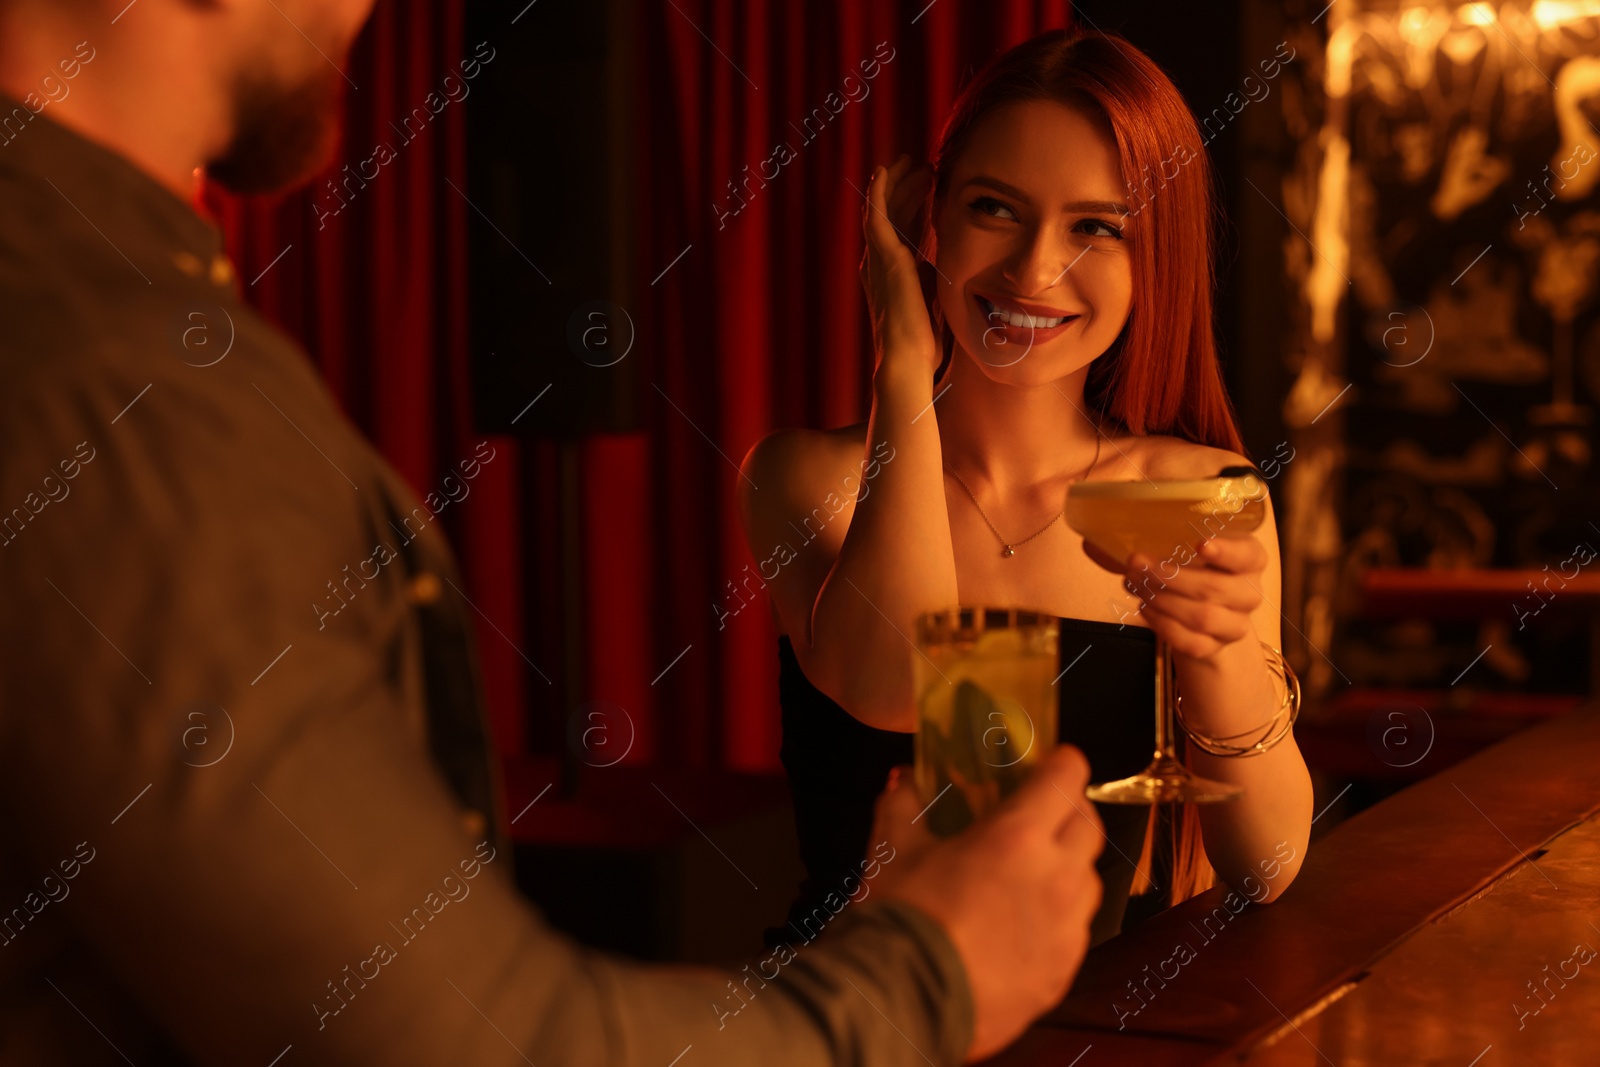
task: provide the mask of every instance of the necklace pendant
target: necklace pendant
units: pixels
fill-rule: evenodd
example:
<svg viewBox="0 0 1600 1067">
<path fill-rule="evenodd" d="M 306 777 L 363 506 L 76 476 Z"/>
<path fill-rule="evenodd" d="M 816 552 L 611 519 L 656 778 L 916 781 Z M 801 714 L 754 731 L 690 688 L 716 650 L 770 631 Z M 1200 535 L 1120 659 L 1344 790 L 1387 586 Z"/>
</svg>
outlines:
<svg viewBox="0 0 1600 1067">
<path fill-rule="evenodd" d="M 1003 558 L 1008 558 L 1014 556 L 1014 551 L 1011 545 L 1007 545 L 1003 548 L 1002 555 Z"/>
</svg>

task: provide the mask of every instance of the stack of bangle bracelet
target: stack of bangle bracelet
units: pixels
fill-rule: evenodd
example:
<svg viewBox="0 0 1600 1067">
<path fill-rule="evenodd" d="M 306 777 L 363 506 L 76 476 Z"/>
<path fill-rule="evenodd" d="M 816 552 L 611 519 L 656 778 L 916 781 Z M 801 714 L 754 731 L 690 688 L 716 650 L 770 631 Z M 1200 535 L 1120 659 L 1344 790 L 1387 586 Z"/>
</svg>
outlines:
<svg viewBox="0 0 1600 1067">
<path fill-rule="evenodd" d="M 1262 641 L 1262 647 L 1267 653 L 1269 666 L 1284 679 L 1284 698 L 1275 714 L 1265 725 L 1239 734 L 1216 737 L 1197 732 L 1183 720 L 1181 695 L 1177 697 L 1174 713 L 1176 720 L 1194 744 L 1203 751 L 1219 757 L 1247 757 L 1264 753 L 1288 736 L 1300 710 L 1301 694 L 1298 678 L 1279 650 Z M 1259 738 L 1251 744 L 1235 744 L 1242 738 L 1259 734 Z"/>
</svg>

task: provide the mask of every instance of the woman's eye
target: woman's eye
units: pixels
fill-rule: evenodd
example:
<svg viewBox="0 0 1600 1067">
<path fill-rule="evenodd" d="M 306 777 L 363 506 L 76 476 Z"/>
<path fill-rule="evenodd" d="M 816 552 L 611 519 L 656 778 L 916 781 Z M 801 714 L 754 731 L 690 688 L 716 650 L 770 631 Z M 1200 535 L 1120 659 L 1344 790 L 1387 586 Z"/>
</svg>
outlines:
<svg viewBox="0 0 1600 1067">
<path fill-rule="evenodd" d="M 1098 219 L 1081 219 L 1076 228 L 1094 237 L 1107 237 L 1119 240 L 1123 239 L 1123 233 L 1121 229 Z"/>
<path fill-rule="evenodd" d="M 1010 214 L 1010 209 L 1003 203 L 991 197 L 983 196 L 975 199 L 968 206 L 973 210 L 982 215 L 993 218 L 1000 218 L 1004 216 L 996 215 L 986 208 L 992 206 Z"/>
</svg>

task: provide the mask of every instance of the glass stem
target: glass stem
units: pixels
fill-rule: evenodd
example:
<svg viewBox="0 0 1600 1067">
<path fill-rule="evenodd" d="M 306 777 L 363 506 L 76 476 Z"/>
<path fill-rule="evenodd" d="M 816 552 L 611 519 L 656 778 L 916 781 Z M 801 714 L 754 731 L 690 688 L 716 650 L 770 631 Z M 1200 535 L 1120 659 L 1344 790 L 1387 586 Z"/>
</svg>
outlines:
<svg viewBox="0 0 1600 1067">
<path fill-rule="evenodd" d="M 1171 703 L 1173 691 L 1170 650 L 1167 642 L 1158 636 L 1156 640 L 1155 657 L 1156 678 L 1155 682 L 1156 742 L 1155 758 L 1159 761 L 1174 761 L 1173 713 Z"/>
</svg>

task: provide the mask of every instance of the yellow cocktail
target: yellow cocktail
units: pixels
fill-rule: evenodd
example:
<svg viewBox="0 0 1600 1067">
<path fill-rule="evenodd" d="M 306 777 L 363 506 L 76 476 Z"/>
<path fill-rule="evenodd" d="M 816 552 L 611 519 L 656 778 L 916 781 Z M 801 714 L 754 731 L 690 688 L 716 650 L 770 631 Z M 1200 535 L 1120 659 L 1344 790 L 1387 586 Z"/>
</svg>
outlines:
<svg viewBox="0 0 1600 1067">
<path fill-rule="evenodd" d="M 1244 537 L 1253 533 L 1265 516 L 1267 489 L 1260 477 L 1248 476 L 1177 481 L 1110 481 L 1073 483 L 1067 493 L 1065 515 L 1070 526 L 1102 550 L 1122 560 L 1140 551 L 1164 567 L 1187 565 L 1201 544 L 1213 537 Z"/>
<path fill-rule="evenodd" d="M 924 614 L 918 619 L 914 679 L 918 711 L 915 772 L 918 789 L 928 804 L 923 816 L 932 832 L 942 837 L 956 833 L 1018 786 L 1031 766 L 1057 742 L 1057 716 L 1058 624 L 1054 617 L 1027 609 L 963 607 Z"/>
<path fill-rule="evenodd" d="M 1267 486 L 1257 474 L 1250 472 L 1197 480 L 1076 482 L 1067 491 L 1065 514 L 1068 524 L 1096 547 L 1123 562 L 1137 551 L 1154 561 L 1153 592 L 1158 595 L 1162 580 L 1194 562 L 1200 545 L 1214 537 L 1249 537 L 1266 516 Z M 1241 787 L 1194 776 L 1174 755 L 1172 701 L 1173 681 L 1170 651 L 1165 641 L 1156 637 L 1156 749 L 1151 764 L 1137 776 L 1089 786 L 1089 799 L 1107 803 L 1144 804 L 1175 801 L 1208 802 L 1235 798 L 1242 793 Z"/>
</svg>

